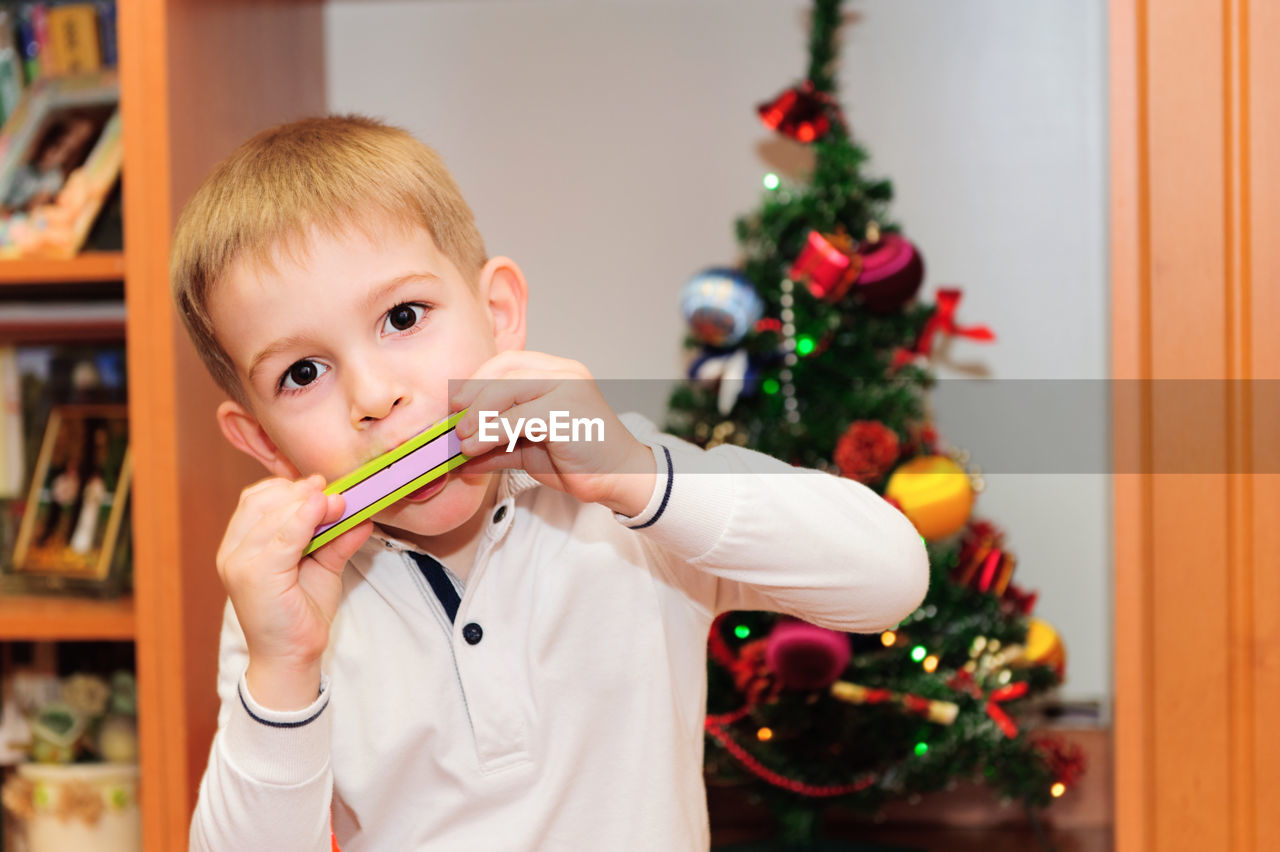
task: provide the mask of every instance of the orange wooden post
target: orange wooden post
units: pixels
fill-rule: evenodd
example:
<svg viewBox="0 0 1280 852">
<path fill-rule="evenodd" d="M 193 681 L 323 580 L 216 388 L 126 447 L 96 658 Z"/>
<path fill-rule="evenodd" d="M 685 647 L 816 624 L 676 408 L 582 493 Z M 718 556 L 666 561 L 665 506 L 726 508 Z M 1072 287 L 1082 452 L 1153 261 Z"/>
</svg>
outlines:
<svg viewBox="0 0 1280 852">
<path fill-rule="evenodd" d="M 1280 781 L 1280 738 L 1268 721 L 1280 694 L 1280 537 L 1273 520 L 1280 516 L 1275 437 L 1280 431 L 1275 392 L 1259 381 L 1280 378 L 1280 343 L 1273 329 L 1280 323 L 1280 248 L 1272 237 L 1280 223 L 1280 109 L 1274 95 L 1280 80 L 1280 10 L 1273 4 L 1236 0 L 1111 0 L 1113 353 L 1115 453 L 1116 842 L 1118 850 L 1280 849 L 1280 813 L 1269 800 Z M 1208 465 L 1195 474 L 1170 472 L 1192 455 Z M 1209 405 L 1187 406 L 1186 393 L 1204 394 Z M 1176 379 L 1207 380 L 1175 386 Z"/>
<path fill-rule="evenodd" d="M 216 675 L 218 631 L 225 597 L 212 559 L 240 489 L 264 474 L 224 443 L 216 427 L 213 410 L 221 398 L 190 345 L 170 303 L 167 278 L 169 241 L 178 210 L 212 166 L 258 129 L 325 109 L 322 4 L 317 0 L 225 4 L 216 0 L 134 0 L 117 4 L 125 148 L 124 217 L 130 420 L 135 451 L 134 563 L 143 835 L 147 851 L 185 850 L 190 818 L 217 721 Z"/>
</svg>

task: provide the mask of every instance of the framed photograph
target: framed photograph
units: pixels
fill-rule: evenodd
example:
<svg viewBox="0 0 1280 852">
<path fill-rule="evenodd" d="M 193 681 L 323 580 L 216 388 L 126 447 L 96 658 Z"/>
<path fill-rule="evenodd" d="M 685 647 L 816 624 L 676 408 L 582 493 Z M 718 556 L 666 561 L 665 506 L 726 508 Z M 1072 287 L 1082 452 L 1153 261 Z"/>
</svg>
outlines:
<svg viewBox="0 0 1280 852">
<path fill-rule="evenodd" d="M 56 406 L 51 412 L 32 478 L 12 560 L 12 574 L 30 581 L 22 584 L 26 588 L 59 590 L 118 589 L 128 549 L 128 524 L 127 507 L 131 476 L 126 406 L 115 405 Z"/>
<path fill-rule="evenodd" d="M 9 496 L 20 501 L 24 499 L 42 446 L 52 410 L 56 407 L 70 405 L 125 405 L 127 401 L 125 348 L 122 342 L 110 341 L 99 344 L 67 343 L 21 345 L 13 347 L 18 386 L 7 394 L 20 420 L 20 428 L 4 430 L 5 458 L 19 458 L 18 488 Z M 0 566 L 6 565 L 12 554 L 14 539 L 9 539 L 7 553 L 0 553 Z M 0 336 L 6 333 L 4 320 L 0 320 Z"/>
<path fill-rule="evenodd" d="M 121 173 L 122 153 L 117 74 L 111 70 L 89 74 L 43 78 L 32 85 L 0 131 L 0 257 L 31 257 L 64 258 L 75 255 Z"/>
<path fill-rule="evenodd" d="M 32 479 L 44 442 L 52 410 L 60 406 L 103 405 L 124 406 L 127 400 L 125 351 L 123 343 L 113 339 L 101 343 L 71 342 L 70 336 L 66 342 L 7 345 L 0 341 L 0 401 L 7 401 L 0 413 L 0 592 L 23 585 L 24 577 L 13 575 L 13 558 Z M 5 310 L 0 311 L 0 340 L 8 334 Z M 108 597 L 110 589 L 94 587 L 83 591 Z M 78 328 L 76 323 L 68 323 L 68 329 Z"/>
</svg>

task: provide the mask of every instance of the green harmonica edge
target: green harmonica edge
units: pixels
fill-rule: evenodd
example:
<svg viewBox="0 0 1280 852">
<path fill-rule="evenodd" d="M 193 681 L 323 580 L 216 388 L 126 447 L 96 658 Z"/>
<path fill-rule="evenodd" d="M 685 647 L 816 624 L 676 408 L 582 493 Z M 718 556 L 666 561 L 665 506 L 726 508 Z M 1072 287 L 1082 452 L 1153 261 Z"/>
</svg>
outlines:
<svg viewBox="0 0 1280 852">
<path fill-rule="evenodd" d="M 469 456 L 460 453 L 419 476 L 382 498 L 326 530 L 311 540 L 303 555 L 309 554 L 386 508 L 404 496 L 420 488 L 469 460 Z M 382 470 L 389 465 L 442 436 L 455 427 L 465 413 L 463 409 L 395 448 L 370 461 L 325 487 L 325 494 L 339 494 Z"/>
<path fill-rule="evenodd" d="M 379 456 L 346 475 L 328 485 L 323 491 L 327 494 L 339 494 L 435 439 L 456 426 L 468 409 L 463 409 L 395 448 Z"/>
<path fill-rule="evenodd" d="M 414 479 L 372 504 L 313 538 L 304 552 L 307 555 L 391 505 L 406 495 L 415 491 L 469 460 L 469 456 L 460 453 Z"/>
</svg>

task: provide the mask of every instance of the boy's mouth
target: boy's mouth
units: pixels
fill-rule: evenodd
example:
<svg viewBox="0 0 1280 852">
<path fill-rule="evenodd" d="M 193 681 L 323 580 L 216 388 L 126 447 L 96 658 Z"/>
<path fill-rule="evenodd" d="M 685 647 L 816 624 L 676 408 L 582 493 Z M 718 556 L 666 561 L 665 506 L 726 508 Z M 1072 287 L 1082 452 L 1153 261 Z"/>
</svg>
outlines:
<svg viewBox="0 0 1280 852">
<path fill-rule="evenodd" d="M 433 482 L 417 490 L 406 495 L 401 499 L 413 502 L 421 502 L 431 498 L 437 493 L 442 490 L 451 475 L 447 473 Z"/>
</svg>

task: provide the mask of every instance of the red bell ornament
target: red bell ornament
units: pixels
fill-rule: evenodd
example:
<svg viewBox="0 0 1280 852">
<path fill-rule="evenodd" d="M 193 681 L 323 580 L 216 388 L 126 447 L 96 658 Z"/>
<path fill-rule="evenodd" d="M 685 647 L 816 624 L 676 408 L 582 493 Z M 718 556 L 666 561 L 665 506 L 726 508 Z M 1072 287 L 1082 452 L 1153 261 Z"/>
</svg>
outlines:
<svg viewBox="0 0 1280 852">
<path fill-rule="evenodd" d="M 772 100 L 757 106 L 757 112 L 765 125 L 799 142 L 811 143 L 826 135 L 831 126 L 831 113 L 835 108 L 833 99 L 828 94 L 817 91 L 810 80 L 800 85 L 784 91 Z"/>
<path fill-rule="evenodd" d="M 875 242 L 865 242 L 857 249 L 863 265 L 857 280 L 855 291 L 864 306 L 873 313 L 884 314 L 894 311 L 909 301 L 919 289 L 924 279 L 924 266 L 922 256 L 911 242 L 896 234 L 883 234 Z"/>
</svg>

